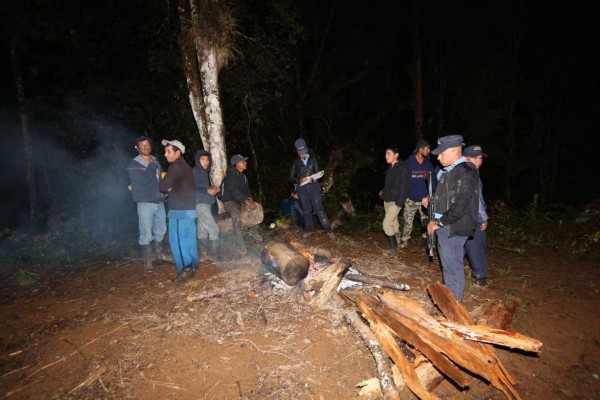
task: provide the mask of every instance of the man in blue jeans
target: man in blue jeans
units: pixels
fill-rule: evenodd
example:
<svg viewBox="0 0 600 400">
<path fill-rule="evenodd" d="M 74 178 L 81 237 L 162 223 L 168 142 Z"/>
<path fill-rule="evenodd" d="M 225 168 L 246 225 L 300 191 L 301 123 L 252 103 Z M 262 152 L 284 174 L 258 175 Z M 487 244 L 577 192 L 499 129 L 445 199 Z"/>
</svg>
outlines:
<svg viewBox="0 0 600 400">
<path fill-rule="evenodd" d="M 479 178 L 479 202 L 477 220 L 477 226 L 473 237 L 467 240 L 465 246 L 465 251 L 472 269 L 471 274 L 476 286 L 483 287 L 487 286 L 488 264 L 487 257 L 486 231 L 489 219 L 486 210 L 487 207 L 482 194 L 482 182 Z M 472 163 L 479 169 L 483 162 L 483 157 L 487 157 L 487 154 L 483 153 L 481 146 L 475 145 L 464 148 L 463 154 L 468 162 Z"/>
<path fill-rule="evenodd" d="M 152 154 L 152 140 L 146 136 L 142 136 L 136 139 L 135 148 L 139 155 L 132 159 L 126 167 L 130 178 L 132 197 L 137 204 L 137 209 L 139 224 L 139 243 L 142 249 L 142 255 L 144 262 L 144 269 L 148 272 L 153 270 L 151 245 L 154 241 L 157 258 L 166 259 L 163 249 L 163 240 L 167 230 L 165 209 L 164 205 L 165 197 L 159 190 L 159 184 L 161 180 L 162 169 L 157 159 Z"/>
<path fill-rule="evenodd" d="M 295 141 L 295 146 L 298 157 L 294 161 L 291 168 L 290 179 L 297 189 L 303 212 L 304 218 L 304 228 L 306 232 L 304 236 L 307 237 L 313 233 L 314 226 L 312 217 L 313 209 L 322 227 L 331 239 L 335 238 L 331 225 L 322 204 L 321 191 L 320 186 L 316 179 L 309 177 L 319 172 L 319 165 L 315 156 L 309 153 L 305 142 L 302 138 Z"/>
</svg>

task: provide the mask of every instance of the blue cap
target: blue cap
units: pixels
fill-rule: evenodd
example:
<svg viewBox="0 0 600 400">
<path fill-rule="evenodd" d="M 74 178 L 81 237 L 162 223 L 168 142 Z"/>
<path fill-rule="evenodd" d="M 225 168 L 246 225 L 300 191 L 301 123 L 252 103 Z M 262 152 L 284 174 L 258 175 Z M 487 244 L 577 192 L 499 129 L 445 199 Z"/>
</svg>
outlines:
<svg viewBox="0 0 600 400">
<path fill-rule="evenodd" d="M 298 155 L 308 154 L 308 149 L 304 140 L 302 139 L 297 139 L 295 142 L 295 147 Z"/>
<path fill-rule="evenodd" d="M 232 156 L 230 160 L 230 164 L 233 166 L 234 166 L 239 162 L 248 160 L 248 157 L 245 157 L 239 154 L 235 154 L 237 155 Z"/>
<path fill-rule="evenodd" d="M 448 135 L 438 139 L 437 142 L 438 147 L 434 149 L 431 153 L 435 155 L 439 155 L 440 154 L 449 148 L 460 147 L 464 145 L 463 138 L 461 135 Z"/>
<path fill-rule="evenodd" d="M 481 146 L 477 145 L 467 146 L 463 151 L 463 155 L 467 157 L 479 157 L 477 156 L 487 157 L 487 154 L 483 153 Z"/>
</svg>

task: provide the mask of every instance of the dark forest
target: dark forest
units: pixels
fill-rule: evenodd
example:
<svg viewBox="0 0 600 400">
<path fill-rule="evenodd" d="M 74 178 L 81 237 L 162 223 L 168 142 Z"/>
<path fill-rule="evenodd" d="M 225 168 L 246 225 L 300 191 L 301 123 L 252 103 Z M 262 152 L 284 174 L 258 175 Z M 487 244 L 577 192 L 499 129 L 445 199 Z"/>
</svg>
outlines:
<svg viewBox="0 0 600 400">
<path fill-rule="evenodd" d="M 288 172 L 295 138 L 303 137 L 333 175 L 336 183 L 324 199 L 335 210 L 340 196 L 349 195 L 360 212 L 374 208 L 385 170 L 382 148 L 391 143 L 399 145 L 403 159 L 409 155 L 420 135 L 431 142 L 447 134 L 462 134 L 467 144 L 480 144 L 490 156 L 481 172 L 487 202 L 501 201 L 517 211 L 533 203 L 538 207 L 581 207 L 598 196 L 592 154 L 598 143 L 595 119 L 598 102 L 597 62 L 594 55 L 599 37 L 590 10 L 543 2 L 401 1 L 391 5 L 330 1 L 245 1 L 228 2 L 236 29 L 228 46 L 232 57 L 218 75 L 228 156 L 239 153 L 251 156 L 248 174 L 255 197 L 271 212 L 289 192 Z M 177 38 L 180 30 L 176 1 L 87 2 L 37 0 L 4 2 L 1 49 L 5 56 L 0 71 L 0 121 L 3 135 L 1 228 L 29 230 L 36 219 L 36 230 L 58 220 L 95 228 L 101 232 L 115 232 L 129 225 L 134 204 L 129 197 L 125 164 L 134 155 L 133 140 L 144 133 L 154 138 L 154 153 L 162 158 L 161 138 L 177 138 L 195 151 L 202 146 L 189 104 Z M 413 83 L 416 49 L 420 53 L 423 127 L 415 129 L 415 93 Z M 28 182 L 22 116 L 27 115 L 33 162 L 32 180 Z M 20 110 L 16 78 L 21 80 L 25 102 Z M 35 212 L 29 208 L 32 189 L 35 193 Z"/>
</svg>

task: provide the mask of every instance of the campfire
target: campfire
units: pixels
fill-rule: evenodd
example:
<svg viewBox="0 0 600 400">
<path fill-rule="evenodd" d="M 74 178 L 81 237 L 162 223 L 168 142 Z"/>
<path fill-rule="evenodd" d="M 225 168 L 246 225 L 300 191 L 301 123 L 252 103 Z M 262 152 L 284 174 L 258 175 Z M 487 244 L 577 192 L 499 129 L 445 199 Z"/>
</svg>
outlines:
<svg viewBox="0 0 600 400">
<path fill-rule="evenodd" d="M 378 381 L 382 396 L 386 399 L 404 398 L 410 392 L 422 399 L 435 399 L 431 392 L 445 377 L 461 388 L 468 388 L 471 377 L 465 371 L 484 380 L 503 392 L 508 399 L 520 399 L 513 379 L 494 353 L 493 345 L 534 353 L 538 353 L 543 343 L 517 333 L 476 324 L 462 304 L 458 302 L 447 288 L 439 283 L 428 286 L 429 295 L 445 317 L 433 318 L 422 305 L 397 292 L 411 290 L 406 284 L 368 276 L 353 268 L 351 260 L 346 258 L 333 258 L 330 253 L 321 249 L 308 249 L 296 241 L 288 238 L 287 242 L 268 242 L 261 251 L 261 259 L 268 272 L 285 283 L 296 296 L 297 301 L 302 301 L 317 309 L 321 307 L 333 297 L 339 301 L 329 303 L 329 308 L 340 312 L 347 323 L 354 328 L 374 356 L 379 376 Z M 380 288 L 376 295 L 355 287 L 340 290 L 342 281 L 375 285 Z"/>
</svg>

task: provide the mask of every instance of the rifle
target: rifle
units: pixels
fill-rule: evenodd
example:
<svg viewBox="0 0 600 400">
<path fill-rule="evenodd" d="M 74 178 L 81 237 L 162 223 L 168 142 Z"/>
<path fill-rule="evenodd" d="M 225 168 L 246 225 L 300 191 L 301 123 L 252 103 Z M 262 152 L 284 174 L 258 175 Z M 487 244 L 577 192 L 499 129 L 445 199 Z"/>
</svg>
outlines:
<svg viewBox="0 0 600 400">
<path fill-rule="evenodd" d="M 428 204 L 428 221 L 435 221 L 435 210 L 433 194 L 433 176 L 431 170 L 428 175 L 428 195 L 429 199 Z M 434 254 L 434 249 L 436 246 L 436 239 L 435 232 L 431 233 L 433 234 L 427 236 L 427 244 L 428 248 L 429 262 L 433 262 Z"/>
</svg>

